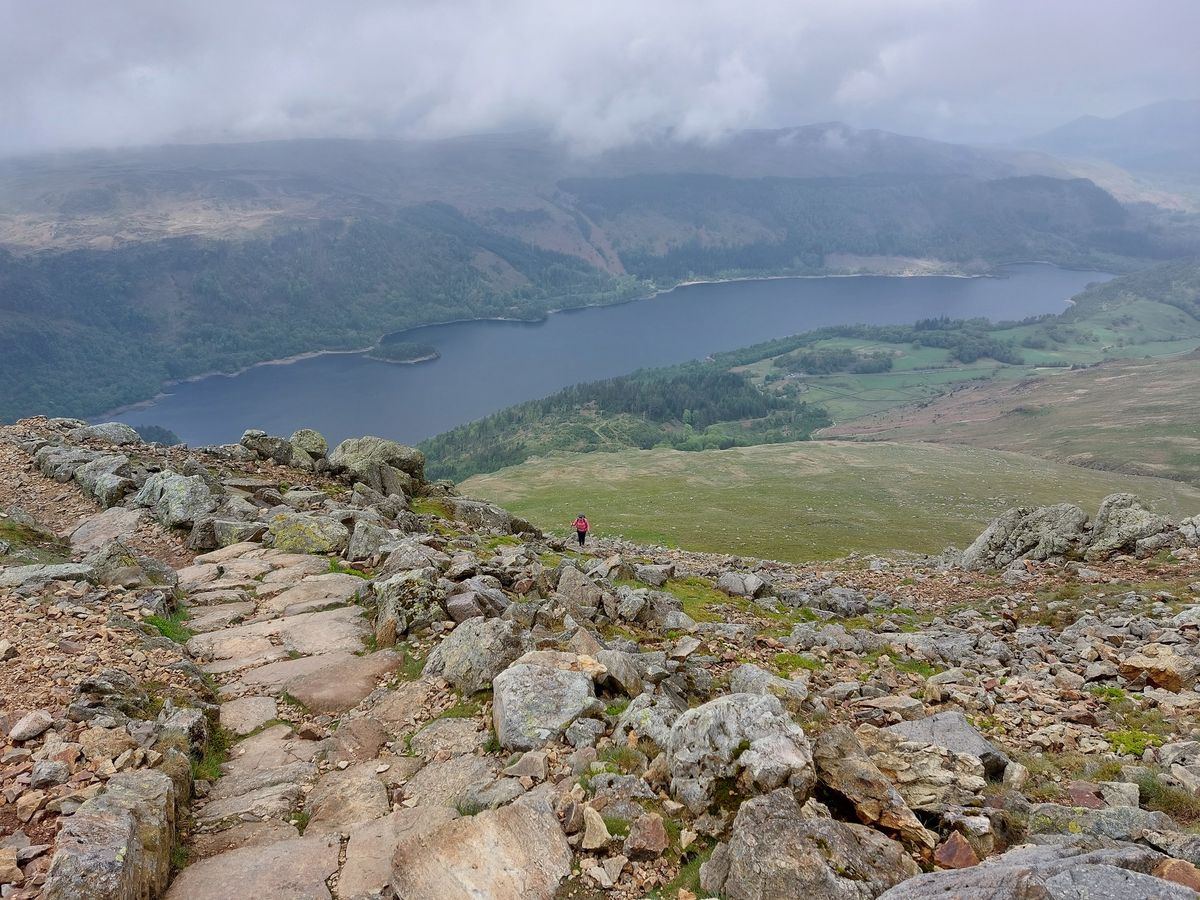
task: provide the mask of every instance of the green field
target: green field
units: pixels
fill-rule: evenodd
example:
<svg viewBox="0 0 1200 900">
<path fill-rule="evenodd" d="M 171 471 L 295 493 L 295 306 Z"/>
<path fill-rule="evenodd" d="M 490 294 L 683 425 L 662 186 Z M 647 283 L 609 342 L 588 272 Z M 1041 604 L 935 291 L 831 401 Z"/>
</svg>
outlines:
<svg viewBox="0 0 1200 900">
<path fill-rule="evenodd" d="M 1105 495 L 1130 490 L 1159 512 L 1175 517 L 1200 513 L 1200 489 L 1168 480 L 1097 471 L 1012 453 L 921 443 L 864 443 L 815 441 L 698 452 L 659 449 L 553 456 L 472 478 L 461 484 L 462 493 L 495 501 L 546 529 L 564 533 L 578 511 L 586 512 L 598 536 L 615 534 L 639 541 L 793 561 L 839 558 L 853 552 L 937 552 L 951 544 L 965 546 L 995 515 L 1012 506 L 1071 501 L 1093 511 Z"/>
</svg>

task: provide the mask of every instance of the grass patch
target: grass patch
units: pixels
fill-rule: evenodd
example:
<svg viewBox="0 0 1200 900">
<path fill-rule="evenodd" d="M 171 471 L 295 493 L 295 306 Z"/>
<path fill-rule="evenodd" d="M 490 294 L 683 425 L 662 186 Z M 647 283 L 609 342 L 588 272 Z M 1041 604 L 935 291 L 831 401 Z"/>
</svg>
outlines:
<svg viewBox="0 0 1200 900">
<path fill-rule="evenodd" d="M 624 838 L 628 836 L 630 828 L 630 821 L 624 818 L 615 816 L 602 816 L 602 819 L 610 835 L 617 838 Z"/>
<path fill-rule="evenodd" d="M 463 698 L 445 710 L 437 716 L 438 719 L 461 718 L 471 718 L 481 713 L 482 708 L 482 700 L 474 698 Z"/>
<path fill-rule="evenodd" d="M 187 642 L 194 634 L 185 624 L 190 618 L 190 612 L 183 607 L 165 616 L 149 616 L 142 620 L 146 624 L 154 628 L 163 636 L 176 643 L 182 644 Z"/>
<path fill-rule="evenodd" d="M 328 574 L 345 574 L 369 580 L 373 575 L 364 570 L 347 565 L 335 558 L 330 558 L 329 563 Z"/>
<path fill-rule="evenodd" d="M 776 653 L 773 662 L 776 668 L 783 677 L 788 678 L 797 670 L 803 670 L 815 672 L 824 668 L 824 663 L 814 657 L 802 654 L 787 652 Z"/>
<path fill-rule="evenodd" d="M 234 742 L 232 733 L 216 725 L 210 731 L 208 741 L 200 758 L 192 760 L 192 771 L 194 780 L 216 781 L 221 775 L 221 766 L 228 758 L 230 748 Z"/>
<path fill-rule="evenodd" d="M 604 749 L 599 755 L 599 760 L 610 765 L 624 774 L 635 774 L 640 771 L 645 763 L 641 753 L 637 749 L 623 745 L 613 745 Z"/>
<path fill-rule="evenodd" d="M 1161 746 L 1164 742 L 1163 736 L 1136 729 L 1121 729 L 1107 732 L 1105 736 L 1109 741 L 1114 751 L 1119 754 L 1131 754 L 1140 758 L 1148 748 Z"/>
<path fill-rule="evenodd" d="M 1096 686 L 1088 689 L 1089 693 L 1106 703 L 1111 704 L 1124 703 L 1128 698 L 1126 692 L 1121 688 L 1110 686 Z"/>
<path fill-rule="evenodd" d="M 692 576 L 684 578 L 670 579 L 664 584 L 664 589 L 677 597 L 681 602 L 683 612 L 697 622 L 722 622 L 725 618 L 709 607 L 729 604 L 731 598 L 716 589 L 709 580 L 700 577 Z"/>
<path fill-rule="evenodd" d="M 620 716 L 629 706 L 631 701 L 626 698 L 615 701 L 606 707 L 606 712 L 609 716 L 616 717 Z"/>
<path fill-rule="evenodd" d="M 500 546 L 519 546 L 524 543 L 520 538 L 513 535 L 501 535 L 490 537 L 483 542 L 483 548 L 490 551 L 495 552 Z"/>
<path fill-rule="evenodd" d="M 279 702 L 283 703 L 294 708 L 302 715 L 308 713 L 308 709 L 306 705 L 287 691 L 283 691 L 279 696 Z"/>
<path fill-rule="evenodd" d="M 412 512 L 421 515 L 432 515 L 447 519 L 453 518 L 453 514 L 449 504 L 439 499 L 425 497 L 413 499 L 410 507 Z"/>
<path fill-rule="evenodd" d="M 1200 822 L 1200 798 L 1185 789 L 1166 784 L 1158 774 L 1150 773 L 1136 779 L 1139 789 L 1139 798 L 1142 806 L 1150 810 L 1166 813 L 1182 825 L 1192 826 Z"/>
<path fill-rule="evenodd" d="M 301 810 L 296 813 L 291 817 L 290 821 L 297 829 L 300 834 L 304 834 L 309 823 L 311 816 L 308 812 Z"/>
<path fill-rule="evenodd" d="M 700 867 L 711 857 L 712 849 L 708 847 L 698 847 L 699 839 L 681 859 L 680 870 L 676 876 L 661 887 L 650 892 L 648 896 L 653 900 L 677 900 L 681 891 L 687 891 L 698 897 L 706 896 L 700 885 Z"/>
<path fill-rule="evenodd" d="M 938 674 L 944 670 L 926 661 L 908 658 L 901 658 L 893 660 L 893 665 L 897 671 L 909 674 L 914 674 L 926 679 Z"/>
</svg>

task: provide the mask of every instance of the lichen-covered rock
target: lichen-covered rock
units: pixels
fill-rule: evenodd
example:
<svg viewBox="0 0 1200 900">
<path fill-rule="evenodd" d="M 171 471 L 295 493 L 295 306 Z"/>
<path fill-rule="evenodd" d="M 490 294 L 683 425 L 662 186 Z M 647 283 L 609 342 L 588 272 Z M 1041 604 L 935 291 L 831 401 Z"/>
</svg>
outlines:
<svg viewBox="0 0 1200 900">
<path fill-rule="evenodd" d="M 129 458 L 121 454 L 105 454 L 77 468 L 73 476 L 85 493 L 94 498 L 105 508 L 115 505 L 135 486 L 130 476 L 131 471 Z"/>
<path fill-rule="evenodd" d="M 190 527 L 198 520 L 214 510 L 218 504 L 209 486 L 201 476 L 185 476 L 170 472 L 160 472 L 152 475 L 134 497 L 132 502 L 134 506 L 150 508 L 157 520 L 168 527 Z"/>
<path fill-rule="evenodd" d="M 322 554 L 339 552 L 347 547 L 350 536 L 348 529 L 339 522 L 329 518 L 301 513 L 281 512 L 272 517 L 268 530 L 274 548 L 288 553 Z"/>
<path fill-rule="evenodd" d="M 365 560 L 386 555 L 399 544 L 399 536 L 387 528 L 364 521 L 359 521 L 355 525 L 353 533 L 350 537 L 346 555 L 350 560 Z"/>
<path fill-rule="evenodd" d="M 427 660 L 423 675 L 443 677 L 461 693 L 470 694 L 488 688 L 493 680 L 528 649 L 528 634 L 509 620 L 474 618 L 463 622 L 444 640 L 434 648 Z"/>
<path fill-rule="evenodd" d="M 1036 508 L 1021 507 L 1008 510 L 993 521 L 983 533 L 963 552 L 962 565 L 968 569 L 1003 568 L 1014 561 L 1022 559 L 1045 560 L 1079 549 L 1087 539 L 1087 514 L 1078 506 L 1070 503 Z"/>
<path fill-rule="evenodd" d="M 1094 522 L 1092 538 L 1086 552 L 1086 558 L 1090 560 L 1102 559 L 1117 552 L 1133 550 L 1138 541 L 1161 533 L 1170 527 L 1170 520 L 1146 510 L 1133 494 L 1119 493 L 1106 497 L 1102 502 Z"/>
<path fill-rule="evenodd" d="M 282 465 L 287 465 L 291 462 L 293 451 L 291 443 L 282 437 L 269 435 L 263 431 L 251 428 L 243 433 L 240 443 L 245 447 L 253 451 L 260 457 L 267 460 L 272 460 Z"/>
<path fill-rule="evenodd" d="M 806 796 L 815 780 L 811 751 L 803 730 L 787 716 L 779 700 L 771 695 L 732 694 L 715 699 L 682 714 L 673 724 L 667 758 L 673 794 L 695 814 L 701 814 L 710 803 L 716 783 L 722 779 L 737 778 L 746 792 L 755 789 L 769 791 L 786 784 L 801 796 Z"/>
<path fill-rule="evenodd" d="M 625 741 L 631 732 L 639 738 L 647 737 L 662 749 L 669 747 L 672 725 L 687 708 L 686 703 L 662 690 L 656 694 L 645 693 L 636 697 L 620 715 L 614 733 L 614 740 Z"/>
<path fill-rule="evenodd" d="M 494 810 L 456 819 L 401 844 L 394 853 L 391 886 L 397 898 L 434 898 L 445 900 L 553 900 L 560 882 L 571 872 L 572 853 L 556 817 L 549 811 L 519 802 Z"/>
<path fill-rule="evenodd" d="M 12 566 L 0 569 L 0 588 L 13 588 L 45 584 L 51 581 L 90 581 L 95 579 L 95 573 L 91 566 L 80 563 L 65 563 L 61 564 Z"/>
<path fill-rule="evenodd" d="M 966 718 L 962 712 L 951 710 L 922 718 L 898 723 L 885 729 L 889 733 L 905 739 L 931 744 L 958 753 L 977 757 L 981 762 L 987 775 L 995 779 L 1001 778 L 1010 759 L 984 737 Z"/>
<path fill-rule="evenodd" d="M 509 533 L 513 532 L 513 515 L 497 505 L 481 501 L 454 497 L 451 501 L 454 518 L 467 523 L 477 528 L 489 529 Z"/>
<path fill-rule="evenodd" d="M 898 843 L 872 829 L 824 818 L 806 818 L 792 791 L 780 789 L 742 803 L 734 822 L 727 842 L 719 843 L 710 860 L 701 867 L 700 877 L 702 889 L 730 900 L 772 900 L 776 898 L 810 898 L 814 900 L 870 900 L 889 888 L 921 872 Z"/>
<path fill-rule="evenodd" d="M 588 672 L 561 668 L 550 662 L 540 660 L 537 654 L 526 654 L 493 679 L 493 726 L 500 745 L 509 750 L 535 750 L 560 736 L 574 720 L 598 705 L 594 695 L 593 677 Z"/>
<path fill-rule="evenodd" d="M 84 559 L 84 564 L 93 567 L 96 580 L 103 584 L 127 587 L 146 587 L 155 586 L 174 587 L 178 582 L 178 576 L 173 568 L 128 546 L 120 541 L 114 540 L 95 550 Z"/>
<path fill-rule="evenodd" d="M 428 568 L 406 571 L 372 582 L 371 590 L 377 602 L 376 629 L 377 646 L 392 646 L 397 638 L 408 631 L 424 627 L 443 616 L 442 607 L 444 592 L 438 584 L 436 570 Z"/>
<path fill-rule="evenodd" d="M 324 458 L 328 452 L 328 443 L 326 439 L 320 432 L 313 429 L 300 429 L 293 433 L 289 439 L 290 444 L 295 448 L 301 450 L 314 459 Z"/>
<path fill-rule="evenodd" d="M 1029 830 L 1031 834 L 1084 834 L 1122 841 L 1136 841 L 1146 832 L 1167 831 L 1179 831 L 1178 827 L 1170 817 L 1163 813 L 1124 806 L 1099 809 L 1065 806 L 1052 803 L 1044 803 L 1033 806 L 1029 816 Z"/>
<path fill-rule="evenodd" d="M 171 870 L 170 854 L 175 840 L 175 788 L 170 778 L 161 772 L 143 769 L 115 774 L 107 783 L 104 793 L 83 803 L 73 815 L 65 819 L 43 891 L 46 900 L 117 900 L 159 896 L 166 890 Z"/>
<path fill-rule="evenodd" d="M 414 482 L 424 482 L 425 456 L 415 448 L 374 436 L 344 440 L 329 456 L 329 462 L 334 471 L 345 474 L 353 481 L 360 481 L 383 494 L 411 494 Z"/>
</svg>

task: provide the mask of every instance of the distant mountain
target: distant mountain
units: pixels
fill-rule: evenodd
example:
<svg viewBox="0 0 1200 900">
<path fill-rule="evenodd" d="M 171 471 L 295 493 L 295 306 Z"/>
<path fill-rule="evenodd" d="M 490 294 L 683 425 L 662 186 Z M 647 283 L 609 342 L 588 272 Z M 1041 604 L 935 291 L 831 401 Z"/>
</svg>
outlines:
<svg viewBox="0 0 1200 900">
<path fill-rule="evenodd" d="M 1135 172 L 1200 175 L 1200 99 L 1165 101 L 1141 107 L 1111 118 L 1086 116 L 1023 142 L 1028 147 L 1066 158 L 1104 160 Z"/>
</svg>

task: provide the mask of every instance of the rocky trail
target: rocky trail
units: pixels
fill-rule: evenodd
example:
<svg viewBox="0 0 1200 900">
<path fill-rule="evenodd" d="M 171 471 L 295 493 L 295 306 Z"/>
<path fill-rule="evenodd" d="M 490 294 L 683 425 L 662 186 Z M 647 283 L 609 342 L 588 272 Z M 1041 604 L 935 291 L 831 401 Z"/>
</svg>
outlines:
<svg viewBox="0 0 1200 900">
<path fill-rule="evenodd" d="M 144 444 L 126 427 L 34 418 L 0 429 L 0 791 L 0 898 L 558 898 L 960 898 L 1195 897 L 1200 885 L 1200 629 L 1200 521 L 1169 522 L 1117 494 L 1093 517 L 1070 505 L 1006 512 L 967 550 L 932 559 L 863 558 L 801 566 L 601 540 L 581 554 L 498 508 L 425 481 L 420 453 L 374 437 L 351 440 L 332 450 L 311 430 L 285 439 L 248 431 L 240 444 L 191 450 Z"/>
</svg>

